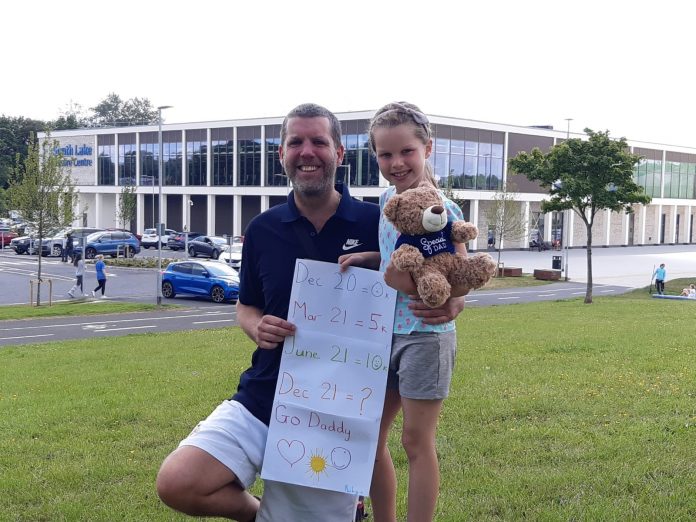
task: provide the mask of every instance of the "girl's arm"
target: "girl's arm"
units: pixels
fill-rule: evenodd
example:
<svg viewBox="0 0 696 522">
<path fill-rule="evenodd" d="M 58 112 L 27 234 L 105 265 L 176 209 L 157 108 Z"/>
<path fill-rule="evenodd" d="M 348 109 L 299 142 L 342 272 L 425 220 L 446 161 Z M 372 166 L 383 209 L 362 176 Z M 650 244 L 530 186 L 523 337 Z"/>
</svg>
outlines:
<svg viewBox="0 0 696 522">
<path fill-rule="evenodd" d="M 375 270 L 379 269 L 380 261 L 381 260 L 380 253 L 376 251 L 372 252 L 361 252 L 342 255 L 337 259 L 340 266 L 340 271 L 342 272 L 348 269 L 349 266 L 357 266 Z"/>
</svg>

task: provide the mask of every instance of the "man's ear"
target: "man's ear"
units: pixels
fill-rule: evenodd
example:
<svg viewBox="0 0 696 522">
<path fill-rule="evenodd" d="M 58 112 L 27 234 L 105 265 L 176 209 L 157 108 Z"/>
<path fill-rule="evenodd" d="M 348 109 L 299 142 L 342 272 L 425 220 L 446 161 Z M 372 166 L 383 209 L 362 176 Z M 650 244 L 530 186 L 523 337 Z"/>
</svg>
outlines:
<svg viewBox="0 0 696 522">
<path fill-rule="evenodd" d="M 337 150 L 337 167 L 340 166 L 343 162 L 345 152 L 345 148 L 342 144 Z"/>
</svg>

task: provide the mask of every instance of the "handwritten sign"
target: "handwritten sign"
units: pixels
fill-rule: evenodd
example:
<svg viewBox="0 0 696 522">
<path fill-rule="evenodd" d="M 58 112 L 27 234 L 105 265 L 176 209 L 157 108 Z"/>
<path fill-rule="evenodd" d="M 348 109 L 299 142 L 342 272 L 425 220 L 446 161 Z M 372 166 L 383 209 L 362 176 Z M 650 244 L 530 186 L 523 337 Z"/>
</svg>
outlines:
<svg viewBox="0 0 696 522">
<path fill-rule="evenodd" d="M 310 260 L 297 260 L 287 320 L 297 325 L 296 335 L 285 339 L 261 476 L 266 479 L 337 491 L 367 495 L 369 490 L 384 399 L 391 344 L 396 292 L 385 284 L 381 273 L 359 268 L 351 268 L 345 272 L 339 272 L 338 265 Z"/>
</svg>

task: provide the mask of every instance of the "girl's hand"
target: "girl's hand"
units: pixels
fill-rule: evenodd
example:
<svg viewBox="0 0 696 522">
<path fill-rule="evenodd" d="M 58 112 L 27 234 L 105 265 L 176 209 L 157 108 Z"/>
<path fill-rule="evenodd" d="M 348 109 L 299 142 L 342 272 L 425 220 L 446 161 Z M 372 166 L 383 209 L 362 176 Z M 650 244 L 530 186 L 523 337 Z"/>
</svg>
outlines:
<svg viewBox="0 0 696 522">
<path fill-rule="evenodd" d="M 436 325 L 445 323 L 454 320 L 465 307 L 465 301 L 464 297 L 450 297 L 440 308 L 430 308 L 421 301 L 417 295 L 410 295 L 411 300 L 407 306 L 413 313 L 417 317 L 425 324 L 430 325 Z"/>
<path fill-rule="evenodd" d="M 417 294 L 417 288 L 409 272 L 396 269 L 391 262 L 390 262 L 385 271 L 384 278 L 387 285 L 397 290 L 407 294 Z"/>
<path fill-rule="evenodd" d="M 358 252 L 356 253 L 346 254 L 339 257 L 338 262 L 340 266 L 340 271 L 343 272 L 347 270 L 351 266 L 357 266 L 372 269 L 378 269 L 380 262 L 380 256 L 379 252 Z"/>
</svg>

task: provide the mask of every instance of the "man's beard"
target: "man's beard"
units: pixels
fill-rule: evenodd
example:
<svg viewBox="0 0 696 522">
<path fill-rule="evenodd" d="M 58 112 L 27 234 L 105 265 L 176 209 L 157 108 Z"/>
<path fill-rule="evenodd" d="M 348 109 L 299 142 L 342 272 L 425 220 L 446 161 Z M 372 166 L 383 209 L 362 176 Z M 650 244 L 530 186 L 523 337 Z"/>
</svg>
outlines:
<svg viewBox="0 0 696 522">
<path fill-rule="evenodd" d="M 325 194 L 333 190 L 334 186 L 335 176 L 337 169 L 335 165 L 331 164 L 325 166 L 325 173 L 321 178 L 308 180 L 309 179 L 297 179 L 296 173 L 296 169 L 290 168 L 283 164 L 285 172 L 291 172 L 288 176 L 294 190 L 304 196 L 313 197 Z"/>
</svg>

